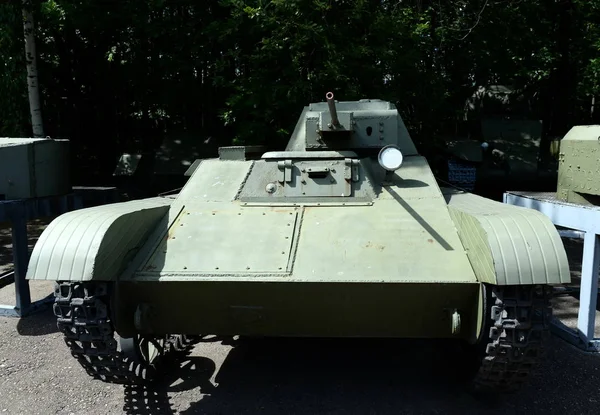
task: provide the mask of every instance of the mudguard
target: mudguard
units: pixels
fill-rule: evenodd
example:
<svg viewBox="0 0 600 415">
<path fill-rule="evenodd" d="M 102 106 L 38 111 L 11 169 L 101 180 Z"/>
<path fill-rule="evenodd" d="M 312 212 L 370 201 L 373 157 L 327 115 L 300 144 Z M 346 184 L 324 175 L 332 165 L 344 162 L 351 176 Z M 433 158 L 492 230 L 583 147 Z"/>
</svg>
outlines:
<svg viewBox="0 0 600 415">
<path fill-rule="evenodd" d="M 447 202 L 450 213 L 477 278 L 481 282 L 499 285 L 561 284 L 570 283 L 570 272 L 566 253 L 558 232 L 550 220 L 540 212 L 533 210 L 501 203 L 472 194 L 444 188 L 443 192 Z"/>
<path fill-rule="evenodd" d="M 35 246 L 31 256 L 26 278 L 30 280 L 79 281 L 86 281 L 90 280 L 107 281 L 115 280 L 135 254 L 157 223 L 168 211 L 173 199 L 159 197 L 105 205 L 68 212 L 54 219 L 43 232 Z"/>
</svg>

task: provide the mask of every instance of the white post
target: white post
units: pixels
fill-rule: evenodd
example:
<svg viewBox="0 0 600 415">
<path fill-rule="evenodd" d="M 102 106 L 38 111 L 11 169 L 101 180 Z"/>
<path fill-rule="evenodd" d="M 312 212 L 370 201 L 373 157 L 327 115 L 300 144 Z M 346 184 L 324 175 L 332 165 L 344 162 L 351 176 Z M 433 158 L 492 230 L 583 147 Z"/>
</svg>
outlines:
<svg viewBox="0 0 600 415">
<path fill-rule="evenodd" d="M 44 137 L 44 133 L 38 82 L 37 61 L 34 28 L 33 14 L 30 9 L 30 4 L 29 0 L 23 0 L 23 20 L 27 74 L 28 92 L 33 135 L 35 137 Z"/>
<path fill-rule="evenodd" d="M 598 289 L 598 283 L 600 263 L 600 237 L 593 232 L 588 232 L 585 234 L 581 277 L 580 298 L 580 304 L 578 316 L 578 329 L 588 342 L 595 338 L 595 322 L 597 301 Z"/>
</svg>

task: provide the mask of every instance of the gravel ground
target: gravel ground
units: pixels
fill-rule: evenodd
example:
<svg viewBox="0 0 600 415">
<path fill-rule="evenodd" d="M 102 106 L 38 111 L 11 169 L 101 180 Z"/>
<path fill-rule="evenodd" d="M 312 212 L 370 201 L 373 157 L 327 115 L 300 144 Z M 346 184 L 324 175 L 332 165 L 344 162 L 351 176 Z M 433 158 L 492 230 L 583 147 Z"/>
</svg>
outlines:
<svg viewBox="0 0 600 415">
<path fill-rule="evenodd" d="M 58 332 L 51 310 L 47 307 L 36 314 L 22 319 L 0 317 L 0 414 L 279 414 L 529 414 L 599 414 L 600 356 L 583 353 L 555 337 L 550 340 L 547 358 L 520 392 L 505 396 L 480 396 L 472 394 L 458 382 L 447 344 L 417 341 L 349 340 L 257 340 L 231 343 L 219 341 L 200 343 L 178 367 L 173 367 L 152 387 L 140 389 L 107 384 L 91 379 L 72 357 Z M 576 323 L 577 298 L 562 297 L 556 302 L 557 312 L 568 326 Z M 31 282 L 33 300 L 43 298 L 52 292 L 52 282 Z M 577 284 L 581 246 L 576 243 L 568 247 Z M 0 289 L 0 304 L 14 303 L 14 284 Z M 7 243 L 0 240 L 0 255 L 6 254 Z"/>
<path fill-rule="evenodd" d="M 0 317 L 0 414 L 118 414 L 122 413 L 183 414 L 460 414 L 468 413 L 489 414 L 597 414 L 600 401 L 600 358 L 581 352 L 552 337 L 547 358 L 520 392 L 503 397 L 473 395 L 456 382 L 443 344 L 420 342 L 348 340 L 253 340 L 232 346 L 219 341 L 198 344 L 179 367 L 174 367 L 152 388 L 138 389 L 106 384 L 91 379 L 69 354 L 56 328 L 51 312 L 47 310 L 21 320 Z"/>
</svg>

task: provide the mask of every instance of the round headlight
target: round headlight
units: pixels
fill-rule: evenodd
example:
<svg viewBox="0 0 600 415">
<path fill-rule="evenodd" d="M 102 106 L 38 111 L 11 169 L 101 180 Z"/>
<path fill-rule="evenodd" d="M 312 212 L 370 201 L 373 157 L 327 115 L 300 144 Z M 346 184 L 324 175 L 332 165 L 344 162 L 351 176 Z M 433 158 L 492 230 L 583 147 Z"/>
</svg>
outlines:
<svg viewBox="0 0 600 415">
<path fill-rule="evenodd" d="M 380 150 L 378 157 L 379 164 L 386 170 L 390 171 L 394 171 L 400 168 L 402 164 L 403 160 L 403 156 L 400 150 L 397 146 L 393 145 L 387 145 Z"/>
</svg>

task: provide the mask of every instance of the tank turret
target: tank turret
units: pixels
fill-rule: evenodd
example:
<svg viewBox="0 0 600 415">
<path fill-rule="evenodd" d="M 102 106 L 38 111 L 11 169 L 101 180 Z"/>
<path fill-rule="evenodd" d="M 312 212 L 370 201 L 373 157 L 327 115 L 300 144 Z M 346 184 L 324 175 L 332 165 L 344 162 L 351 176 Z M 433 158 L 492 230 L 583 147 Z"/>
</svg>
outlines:
<svg viewBox="0 0 600 415">
<path fill-rule="evenodd" d="M 388 101 L 366 99 L 355 101 L 347 101 L 335 102 L 333 92 L 327 92 L 325 102 L 313 103 L 304 108 L 286 148 L 287 151 L 308 151 L 341 150 L 355 151 L 360 154 L 370 154 L 388 145 L 397 145 L 405 155 L 415 155 L 417 151 L 402 119 L 399 115 L 395 106 Z"/>
<path fill-rule="evenodd" d="M 240 192 L 240 200 L 245 202 L 290 201 L 301 198 L 303 203 L 313 199 L 319 202 L 360 202 L 371 203 L 383 180 L 389 180 L 400 166 L 405 157 L 417 155 L 416 149 L 402 120 L 393 104 L 379 100 L 368 100 L 335 102 L 333 92 L 327 92 L 325 102 L 313 103 L 304 108 L 285 150 L 264 153 L 262 158 L 266 163 L 256 163 Z"/>
</svg>

